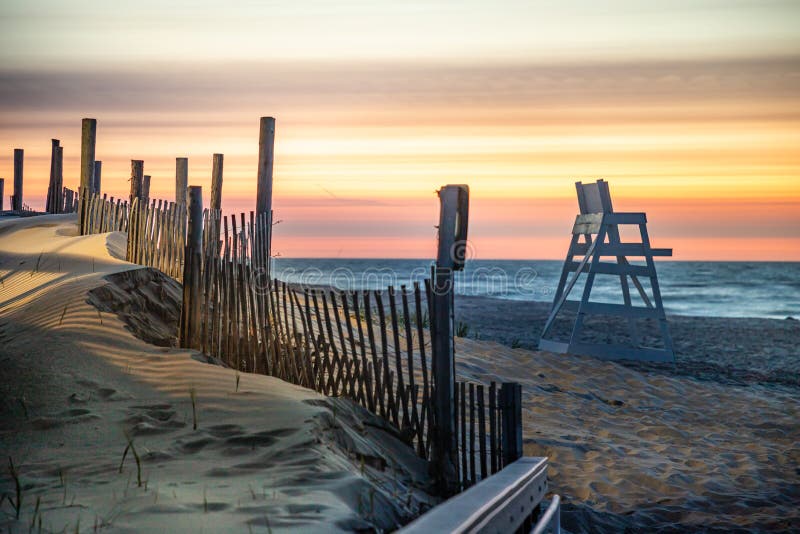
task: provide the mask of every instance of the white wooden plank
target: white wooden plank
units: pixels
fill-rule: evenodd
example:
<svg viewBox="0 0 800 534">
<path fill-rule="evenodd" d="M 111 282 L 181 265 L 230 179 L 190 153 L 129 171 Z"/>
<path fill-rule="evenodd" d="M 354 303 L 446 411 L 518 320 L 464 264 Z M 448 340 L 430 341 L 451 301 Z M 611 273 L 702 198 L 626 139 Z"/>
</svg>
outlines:
<svg viewBox="0 0 800 534">
<path fill-rule="evenodd" d="M 491 476 L 435 507 L 397 532 L 406 533 L 503 533 L 516 531 L 539 505 L 548 489 L 547 482 L 547 458 L 537 457 L 523 457 Z"/>
</svg>

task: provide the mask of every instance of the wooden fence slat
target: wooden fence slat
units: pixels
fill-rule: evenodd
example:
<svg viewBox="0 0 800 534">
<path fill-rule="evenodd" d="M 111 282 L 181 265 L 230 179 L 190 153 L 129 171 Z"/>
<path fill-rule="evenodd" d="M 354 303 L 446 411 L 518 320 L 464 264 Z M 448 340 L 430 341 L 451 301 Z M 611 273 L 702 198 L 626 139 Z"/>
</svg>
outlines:
<svg viewBox="0 0 800 534">
<path fill-rule="evenodd" d="M 342 394 L 351 398 L 355 398 L 354 386 L 352 376 L 352 371 L 346 345 L 335 291 L 329 291 L 332 313 L 336 322 L 339 344 L 340 355 L 339 356 L 340 366 L 340 371 L 342 375 Z M 331 327 L 329 324 L 329 332 Z"/>
<path fill-rule="evenodd" d="M 467 437 L 466 410 L 466 382 L 456 382 L 456 387 L 460 387 L 459 398 L 459 404 L 456 409 L 460 409 L 460 414 L 459 418 L 460 426 L 461 480 L 462 488 L 466 486 L 469 479 L 468 472 L 468 460 Z"/>
<path fill-rule="evenodd" d="M 371 292 L 368 290 L 362 291 L 363 305 L 363 309 L 365 316 L 365 326 L 367 330 L 372 359 L 371 365 L 372 365 L 371 381 L 374 381 L 374 396 L 377 401 L 380 416 L 386 418 L 386 410 L 383 392 L 383 381 L 381 377 L 381 366 L 379 362 L 374 333 L 370 297 Z"/>
<path fill-rule="evenodd" d="M 477 481 L 476 470 L 476 464 L 475 459 L 476 455 L 475 446 L 475 425 L 476 421 L 475 402 L 475 384 L 471 381 L 469 384 L 469 462 L 470 478 L 469 476 L 470 485 L 474 485 Z"/>
<path fill-rule="evenodd" d="M 314 334 L 314 327 L 311 315 L 310 294 L 310 290 L 304 289 L 304 301 L 308 326 L 308 334 L 307 338 L 310 338 L 314 347 L 314 358 L 312 362 L 312 367 L 314 375 L 314 387 L 317 391 L 322 392 L 324 380 L 325 380 L 322 355 L 318 337 Z"/>
<path fill-rule="evenodd" d="M 336 345 L 336 341 L 333 337 L 333 325 L 328 308 L 328 299 L 323 290 L 320 295 L 322 298 L 322 308 L 325 314 L 325 321 L 326 331 L 328 335 L 328 341 L 327 345 L 331 354 L 331 365 L 330 369 L 332 374 L 331 381 L 332 386 L 331 390 L 335 396 L 339 396 L 342 374 L 342 363 L 339 357 L 339 351 Z"/>
<path fill-rule="evenodd" d="M 310 344 L 308 341 L 308 333 L 311 332 L 311 327 L 306 320 L 306 316 L 302 311 L 297 293 L 293 291 L 292 294 L 293 301 L 297 307 L 303 329 L 303 345 L 306 349 L 306 353 L 310 355 Z M 316 383 L 313 364 L 308 358 L 303 358 L 306 387 L 314 388 Z"/>
<path fill-rule="evenodd" d="M 393 384 L 392 375 L 389 364 L 388 346 L 387 327 L 384 306 L 381 291 L 374 291 L 374 296 L 376 303 L 379 321 L 379 327 L 381 338 L 381 352 L 383 367 L 383 377 L 381 397 L 387 399 L 387 405 L 392 421 L 398 429 L 400 426 L 397 407 L 395 403 L 395 397 L 393 389 Z"/>
<path fill-rule="evenodd" d="M 406 428 L 410 427 L 410 419 L 407 394 L 403 374 L 403 362 L 402 349 L 400 343 L 398 318 L 396 302 L 396 296 L 394 287 L 389 286 L 388 290 L 389 296 L 390 314 L 393 333 L 393 339 L 395 351 L 395 359 L 397 379 L 397 395 L 395 398 L 395 403 L 400 402 L 402 410 L 402 419 L 400 428 Z"/>
<path fill-rule="evenodd" d="M 498 448 L 499 443 L 497 431 L 498 430 L 497 419 L 497 403 L 496 386 L 495 382 L 491 382 L 489 392 L 489 416 L 490 438 L 490 452 L 491 474 L 495 474 L 499 470 L 500 466 L 499 460 L 500 456 L 500 452 Z"/>
<path fill-rule="evenodd" d="M 486 422 L 485 413 L 484 388 L 483 384 L 478 384 L 477 389 L 478 430 L 479 450 L 480 466 L 480 478 L 484 479 L 488 477 L 487 468 L 487 455 L 486 430 L 485 426 Z"/>
<path fill-rule="evenodd" d="M 375 390 L 373 386 L 372 379 L 368 372 L 369 364 L 366 352 L 367 342 L 364 337 L 363 326 L 363 322 L 361 318 L 359 303 L 359 292 L 354 291 L 351 295 L 353 307 L 353 312 L 358 332 L 361 358 L 361 368 L 365 374 L 363 382 L 364 386 L 367 404 L 367 409 L 376 414 Z"/>
</svg>

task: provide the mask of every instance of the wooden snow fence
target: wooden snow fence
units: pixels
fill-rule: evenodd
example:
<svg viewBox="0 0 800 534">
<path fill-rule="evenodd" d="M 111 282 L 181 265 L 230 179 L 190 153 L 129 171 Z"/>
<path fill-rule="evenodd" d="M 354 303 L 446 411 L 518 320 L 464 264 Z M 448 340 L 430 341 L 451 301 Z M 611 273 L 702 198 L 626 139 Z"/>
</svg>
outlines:
<svg viewBox="0 0 800 534">
<path fill-rule="evenodd" d="M 183 205 L 161 200 L 154 200 L 147 202 L 135 197 L 132 204 L 120 199 L 115 199 L 104 194 L 84 192 L 80 199 L 80 212 L 84 214 L 81 220 L 81 235 L 85 235 L 117 231 L 128 233 L 126 259 L 130 262 L 159 269 L 166 274 L 178 280 L 182 279 L 184 258 L 186 218 L 186 209 Z"/>
<path fill-rule="evenodd" d="M 238 371 L 265 374 L 332 396 L 345 396 L 391 423 L 422 458 L 430 460 L 435 432 L 435 374 L 430 327 L 431 280 L 380 290 L 341 291 L 333 288 L 305 287 L 267 278 L 269 253 L 260 237 L 271 231 L 271 218 L 268 214 L 224 216 L 217 210 L 204 210 L 202 216 L 201 265 L 192 304 L 195 308 L 182 315 L 195 324 L 188 329 L 181 328 L 181 345 L 219 359 Z M 515 384 L 482 384 L 470 381 L 456 381 L 454 391 L 457 486 L 463 490 L 501 470 L 521 456 L 521 432 L 519 386 Z M 98 194 L 81 196 L 85 215 L 81 234 L 128 231 L 127 261 L 156 268 L 181 281 L 187 242 L 187 209 L 184 205 L 155 200 L 146 203 L 135 197 L 132 205 Z"/>
<path fill-rule="evenodd" d="M 82 220 L 81 235 L 86 235 L 116 231 L 127 232 L 129 211 L 127 201 L 122 201 L 113 197 L 108 198 L 106 194 L 90 194 L 86 191 L 80 198 L 81 210 L 85 215 Z"/>
<path fill-rule="evenodd" d="M 183 205 L 161 200 L 146 201 L 135 197 L 130 207 L 127 228 L 128 236 L 127 261 L 155 268 L 178 280 L 182 281 L 186 234 L 186 209 Z"/>
<path fill-rule="evenodd" d="M 331 288 L 305 287 L 267 278 L 265 266 L 270 258 L 257 236 L 271 228 L 268 215 L 242 214 L 238 217 L 221 217 L 218 212 L 206 210 L 203 215 L 203 258 L 197 292 L 187 302 L 196 302 L 199 310 L 184 314 L 200 323 L 184 332 L 191 338 L 182 340 L 182 345 L 201 351 L 240 371 L 266 374 L 315 390 L 327 396 L 345 396 L 390 422 L 422 458 L 430 459 L 436 418 L 433 403 L 435 382 L 429 324 L 430 281 L 381 290 L 343 291 Z M 467 488 L 516 460 L 521 452 L 519 393 L 513 386 L 457 381 L 455 401 L 457 416 L 458 470 L 461 489 Z"/>
</svg>

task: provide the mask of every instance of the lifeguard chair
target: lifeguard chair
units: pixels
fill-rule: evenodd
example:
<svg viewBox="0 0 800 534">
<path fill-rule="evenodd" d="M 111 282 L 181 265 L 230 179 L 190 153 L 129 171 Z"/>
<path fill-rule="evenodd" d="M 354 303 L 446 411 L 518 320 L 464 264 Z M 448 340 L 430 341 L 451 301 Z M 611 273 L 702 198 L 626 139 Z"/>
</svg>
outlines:
<svg viewBox="0 0 800 534">
<path fill-rule="evenodd" d="M 580 211 L 574 223 L 570 245 L 560 278 L 552 307 L 540 338 L 539 349 L 553 352 L 580 354 L 606 359 L 623 359 L 662 362 L 674 362 L 674 353 L 663 306 L 653 257 L 672 257 L 672 249 L 655 249 L 650 246 L 645 213 L 619 213 L 613 211 L 608 184 L 603 179 L 591 184 L 575 183 Z M 591 315 L 614 316 L 627 320 L 631 343 L 601 343 L 582 341 L 585 319 Z M 623 304 L 591 301 L 596 275 L 610 275 L 619 278 Z M 652 319 L 658 322 L 662 346 L 658 348 L 642 346 L 637 326 L 637 319 Z M 555 320 L 564 310 L 577 313 L 568 339 L 559 341 L 550 337 Z M 640 242 L 621 242 L 619 225 L 639 226 Z M 587 274 L 580 301 L 568 298 L 583 272 Z M 636 289 L 643 305 L 633 305 L 629 280 Z M 627 257 L 639 257 L 644 259 L 644 265 L 632 264 Z M 649 278 L 650 296 L 639 278 Z M 616 257 L 616 263 L 602 260 L 609 257 Z M 577 262 L 576 257 L 583 257 Z"/>
</svg>

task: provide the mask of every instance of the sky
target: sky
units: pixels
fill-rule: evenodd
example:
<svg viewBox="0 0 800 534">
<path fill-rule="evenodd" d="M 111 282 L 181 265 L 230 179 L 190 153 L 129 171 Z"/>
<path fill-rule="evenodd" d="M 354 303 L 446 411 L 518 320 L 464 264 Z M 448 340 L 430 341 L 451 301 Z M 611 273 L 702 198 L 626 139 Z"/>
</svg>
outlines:
<svg viewBox="0 0 800 534">
<path fill-rule="evenodd" d="M 437 188 L 451 182 L 471 185 L 470 238 L 476 258 L 564 258 L 577 207 L 574 181 L 609 180 L 616 211 L 647 211 L 653 246 L 672 247 L 677 260 L 800 260 L 800 2 L 767 0 L 621 1 L 350 1 L 236 2 L 184 1 L 4 0 L 0 6 L 0 177 L 6 177 L 5 196 L 12 194 L 13 148 L 25 149 L 25 203 L 42 208 L 49 174 L 50 138 L 62 140 L 66 186 L 78 187 L 81 117 L 98 119 L 97 159 L 103 161 L 103 192 L 126 197 L 131 159 L 142 159 L 152 179 L 151 196 L 173 200 L 175 157 L 189 157 L 190 184 L 203 186 L 208 201 L 212 153 L 224 153 L 223 210 L 229 213 L 254 210 L 259 116 L 276 117 L 274 208 L 274 252 L 287 257 L 434 257 L 438 213 Z"/>
</svg>

